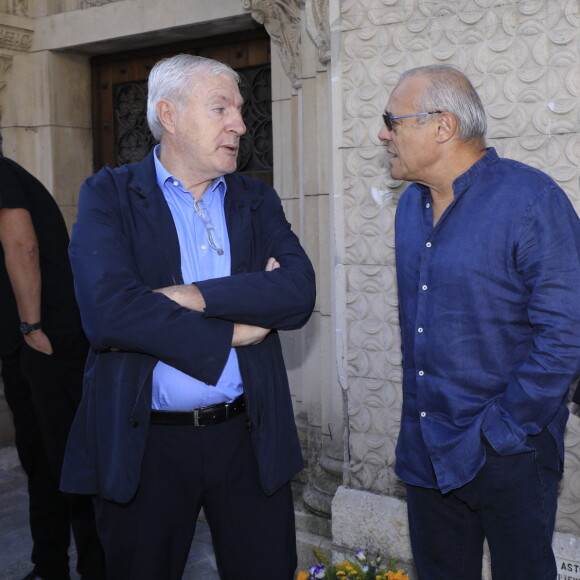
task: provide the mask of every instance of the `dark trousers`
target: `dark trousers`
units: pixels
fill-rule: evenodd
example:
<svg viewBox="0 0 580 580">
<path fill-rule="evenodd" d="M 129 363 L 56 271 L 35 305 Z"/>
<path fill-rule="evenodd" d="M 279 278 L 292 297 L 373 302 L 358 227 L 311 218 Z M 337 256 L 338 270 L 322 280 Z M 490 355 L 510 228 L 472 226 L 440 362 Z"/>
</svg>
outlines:
<svg viewBox="0 0 580 580">
<path fill-rule="evenodd" d="M 69 577 L 68 550 L 70 542 L 70 526 L 67 502 L 59 490 L 57 481 L 47 461 L 39 425 L 34 411 L 30 386 L 24 378 L 20 366 L 20 349 L 10 356 L 2 359 L 2 376 L 6 400 L 12 413 L 15 431 L 15 444 L 21 464 L 27 476 L 29 501 L 29 520 L 33 546 L 31 560 L 34 565 L 34 572 L 43 578 L 58 579 L 65 579 Z"/>
<path fill-rule="evenodd" d="M 493 580 L 552 580 L 556 578 L 556 564 L 551 545 L 555 522 L 558 486 L 562 473 L 562 466 L 553 437 L 545 429 L 540 435 L 528 437 L 535 451 L 501 457 L 486 444 L 487 458 L 485 464 L 474 480 L 453 492 L 442 494 L 437 490 L 407 485 L 407 500 L 412 550 L 420 580 L 481 580 L 484 537 L 489 542 Z"/>
<path fill-rule="evenodd" d="M 52 355 L 46 355 L 31 348 L 25 344 L 22 348 L 20 359 L 22 373 L 29 386 L 34 410 L 34 416 L 42 438 L 42 443 L 52 480 L 59 483 L 68 435 L 81 398 L 84 369 L 88 346 L 85 336 L 82 332 L 60 336 L 49 336 L 54 351 Z M 60 494 L 61 499 L 66 503 L 68 519 L 67 529 L 72 528 L 77 550 L 77 569 L 83 580 L 102 580 L 104 576 L 104 556 L 97 534 L 92 499 L 87 496 Z M 42 574 L 39 569 L 37 573 L 52 580 L 53 576 Z M 64 536 L 60 545 L 64 547 Z M 64 530 L 64 522 L 61 526 Z"/>
<path fill-rule="evenodd" d="M 99 532 L 105 550 L 108 580 L 181 580 L 194 534 L 197 516 L 202 506 L 210 528 L 220 577 L 224 580 L 292 580 L 297 562 L 293 502 L 289 483 L 271 496 L 264 495 L 260 485 L 257 464 L 246 425 L 246 419 L 243 414 L 220 424 L 203 427 L 150 425 L 138 492 L 130 503 L 122 505 L 96 498 L 95 505 Z"/>
</svg>

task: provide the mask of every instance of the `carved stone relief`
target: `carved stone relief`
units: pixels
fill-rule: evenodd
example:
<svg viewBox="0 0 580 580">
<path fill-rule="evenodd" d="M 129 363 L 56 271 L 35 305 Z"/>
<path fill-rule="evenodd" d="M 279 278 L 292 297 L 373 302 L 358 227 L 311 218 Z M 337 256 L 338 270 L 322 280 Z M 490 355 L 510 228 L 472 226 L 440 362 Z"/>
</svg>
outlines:
<svg viewBox="0 0 580 580">
<path fill-rule="evenodd" d="M 0 24 L 0 49 L 11 51 L 21 51 L 26 52 L 31 48 L 33 35 L 32 31 Z"/>
<path fill-rule="evenodd" d="M 306 28 L 310 37 L 312 38 L 318 50 L 319 61 L 324 64 L 328 63 L 330 59 L 330 38 L 329 11 L 328 0 L 305 0 L 304 5 L 306 20 Z"/>
<path fill-rule="evenodd" d="M 12 54 L 19 52 L 26 52 L 30 50 L 32 44 L 33 32 L 29 30 L 6 25 L 0 23 L 0 50 L 3 54 L 0 55 L 0 121 L 2 116 L 7 80 L 7 75 L 12 65 Z M 15 9 L 17 8 L 16 3 L 10 5 Z"/>
<path fill-rule="evenodd" d="M 29 16 L 29 0 L 4 0 L 0 2 L 0 13 L 9 14 L 19 16 Z"/>
<path fill-rule="evenodd" d="M 242 6 L 244 10 L 251 12 L 252 18 L 265 27 L 273 42 L 277 46 L 282 64 L 295 89 L 302 85 L 300 55 L 301 25 L 301 15 L 300 0 L 242 0 Z"/>
<path fill-rule="evenodd" d="M 348 401 L 351 486 L 391 495 L 401 493 L 392 472 L 401 403 L 401 377 L 393 239 L 395 203 L 405 185 L 390 178 L 383 148 L 377 138 L 386 101 L 401 72 L 415 66 L 439 62 L 451 63 L 465 71 L 476 87 L 488 112 L 488 141 L 503 156 L 514 158 L 546 171 L 563 187 L 580 213 L 580 138 L 578 132 L 578 108 L 580 96 L 579 14 L 576 0 L 542 0 L 494 2 L 490 0 L 429 1 L 419 0 L 341 0 L 341 59 L 344 131 L 342 136 L 347 284 L 348 354 Z M 580 418 L 571 416 L 566 439 L 566 470 L 559 501 L 558 530 L 579 534 L 580 524 Z"/>
<path fill-rule="evenodd" d="M 252 18 L 264 26 L 278 49 L 283 67 L 291 82 L 294 89 L 299 89 L 302 85 L 301 46 L 302 24 L 302 11 L 304 11 L 305 27 L 317 47 L 320 62 L 326 64 L 330 59 L 330 32 L 328 20 L 328 0 L 241 0 L 244 10 L 251 12 Z"/>
</svg>

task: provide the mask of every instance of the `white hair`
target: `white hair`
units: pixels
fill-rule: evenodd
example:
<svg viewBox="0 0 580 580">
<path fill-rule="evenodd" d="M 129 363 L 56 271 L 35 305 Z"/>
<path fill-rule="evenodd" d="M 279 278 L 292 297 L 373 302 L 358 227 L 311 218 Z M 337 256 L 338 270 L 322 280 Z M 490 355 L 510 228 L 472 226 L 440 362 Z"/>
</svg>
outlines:
<svg viewBox="0 0 580 580">
<path fill-rule="evenodd" d="M 415 75 L 426 76 L 429 82 L 414 104 L 419 111 L 446 111 L 451 113 L 457 118 L 461 141 L 478 141 L 485 142 L 485 137 L 487 126 L 485 111 L 480 98 L 470 81 L 459 69 L 447 64 L 436 64 L 415 68 L 404 72 L 399 79 L 399 83 L 405 79 Z M 428 122 L 430 119 L 425 119 L 418 122 Z"/>
<path fill-rule="evenodd" d="M 238 85 L 241 77 L 227 64 L 208 58 L 186 54 L 179 54 L 156 63 L 149 74 L 148 82 L 147 119 L 152 135 L 158 141 L 165 130 L 157 114 L 157 103 L 161 100 L 166 99 L 171 101 L 180 108 L 186 105 L 191 87 L 192 77 L 202 71 L 214 76 L 221 74 L 228 74 Z"/>
</svg>

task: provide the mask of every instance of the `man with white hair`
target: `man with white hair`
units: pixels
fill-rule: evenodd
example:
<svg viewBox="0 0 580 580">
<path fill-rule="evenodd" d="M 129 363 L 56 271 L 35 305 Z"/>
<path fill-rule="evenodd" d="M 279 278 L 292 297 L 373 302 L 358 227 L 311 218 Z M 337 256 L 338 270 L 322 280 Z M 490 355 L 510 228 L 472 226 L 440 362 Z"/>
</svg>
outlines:
<svg viewBox="0 0 580 580">
<path fill-rule="evenodd" d="M 489 542 L 493 578 L 553 580 L 557 572 L 551 543 L 564 456 L 563 435 L 568 413 L 566 405 L 569 386 L 580 371 L 580 221 L 566 195 L 545 173 L 499 155 L 485 144 L 486 120 L 483 105 L 466 75 L 448 65 L 433 65 L 405 72 L 390 95 L 379 137 L 385 144 L 392 178 L 413 182 L 400 198 L 396 218 L 396 254 L 404 371 L 402 423 L 397 448 L 396 474 L 407 484 L 407 501 L 412 549 L 419 577 L 426 580 L 480 580 L 484 538 Z"/>
<path fill-rule="evenodd" d="M 108 580 L 177 580 L 182 578 L 199 511 L 203 507 L 211 532 L 220 577 L 226 579 L 292 579 L 296 565 L 295 527 L 290 478 L 303 467 L 278 332 L 305 325 L 314 307 L 315 283 L 313 268 L 286 220 L 277 193 L 261 181 L 235 175 L 240 138 L 245 131 L 237 73 L 222 63 L 196 56 L 179 55 L 156 64 L 149 76 L 148 119 L 153 135 L 161 143 L 141 162 L 116 169 L 105 168 L 83 184 L 70 253 L 82 322 L 91 344 L 85 379 L 85 393 L 70 438 L 62 482 L 64 490 L 95 494 L 97 523 L 106 556 Z"/>
</svg>

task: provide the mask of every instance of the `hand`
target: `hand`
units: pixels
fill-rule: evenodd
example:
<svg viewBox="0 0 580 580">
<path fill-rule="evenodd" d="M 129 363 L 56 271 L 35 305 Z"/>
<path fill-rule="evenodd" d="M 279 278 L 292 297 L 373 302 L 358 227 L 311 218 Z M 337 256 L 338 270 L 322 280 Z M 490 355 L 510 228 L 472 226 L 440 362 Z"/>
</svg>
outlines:
<svg viewBox="0 0 580 580">
<path fill-rule="evenodd" d="M 280 268 L 280 264 L 275 258 L 271 257 L 268 260 L 265 270 L 267 272 L 273 271 L 274 270 Z"/>
<path fill-rule="evenodd" d="M 234 332 L 232 340 L 232 347 L 255 345 L 263 341 L 266 336 L 270 333 L 270 329 L 266 329 L 261 327 L 238 323 L 234 323 Z"/>
<path fill-rule="evenodd" d="M 42 329 L 37 330 L 33 331 L 24 336 L 24 340 L 28 346 L 35 350 L 43 353 L 47 355 L 52 355 L 53 351 L 51 343 L 49 339 Z"/>
<path fill-rule="evenodd" d="M 195 284 L 190 284 L 186 285 L 178 285 L 161 288 L 153 290 L 155 292 L 161 293 L 183 307 L 196 312 L 204 312 L 206 305 L 203 296 Z"/>
</svg>

